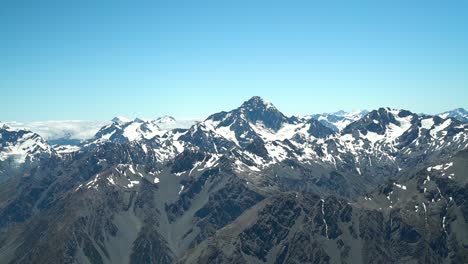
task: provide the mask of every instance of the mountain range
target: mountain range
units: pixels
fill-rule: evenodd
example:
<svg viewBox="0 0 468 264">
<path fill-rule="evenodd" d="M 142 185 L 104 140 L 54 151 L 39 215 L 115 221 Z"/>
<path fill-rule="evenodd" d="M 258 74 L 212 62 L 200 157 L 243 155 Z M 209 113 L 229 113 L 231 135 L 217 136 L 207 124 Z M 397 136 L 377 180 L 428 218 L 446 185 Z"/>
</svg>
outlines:
<svg viewBox="0 0 468 264">
<path fill-rule="evenodd" d="M 152 120 L 117 117 L 102 126 L 92 137 L 84 138 L 75 144 L 54 144 L 33 132 L 4 125 L 0 126 L 0 263 L 464 263 L 468 257 L 468 134 L 467 111 L 460 109 L 436 115 L 417 114 L 410 111 L 385 107 L 370 111 L 340 112 L 299 117 L 285 115 L 269 102 L 259 97 L 253 97 L 235 109 L 214 114 L 202 121 L 181 123 L 168 116 Z"/>
<path fill-rule="evenodd" d="M 86 140 L 93 138 L 97 131 L 104 126 L 114 122 L 120 122 L 131 121 L 131 119 L 121 116 L 116 116 L 110 121 L 86 121 L 82 120 L 48 121 L 22 122 L 5 122 L 5 124 L 14 129 L 31 131 L 38 134 L 52 145 L 77 145 Z M 361 118 L 369 112 L 366 110 L 357 110 L 346 112 L 341 110 L 333 113 L 311 114 L 302 118 L 313 118 L 319 121 L 324 125 L 335 131 L 341 130 L 349 124 Z M 197 119 L 187 120 L 177 120 L 173 117 L 169 116 L 162 116 L 153 120 L 161 129 L 175 129 L 177 128 L 186 129 L 201 121 Z M 468 122 L 468 112 L 462 108 L 452 110 L 437 115 L 441 117 L 452 117 L 463 122 Z M 152 119 L 147 119 L 135 118 L 148 121 Z"/>
</svg>

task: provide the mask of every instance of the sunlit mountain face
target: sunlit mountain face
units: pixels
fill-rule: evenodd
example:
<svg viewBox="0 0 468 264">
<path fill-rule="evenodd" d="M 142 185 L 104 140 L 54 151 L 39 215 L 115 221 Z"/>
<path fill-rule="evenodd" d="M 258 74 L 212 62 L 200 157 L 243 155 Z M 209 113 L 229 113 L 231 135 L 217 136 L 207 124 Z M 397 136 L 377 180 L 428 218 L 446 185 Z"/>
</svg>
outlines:
<svg viewBox="0 0 468 264">
<path fill-rule="evenodd" d="M 368 111 L 340 112 L 302 116 L 286 116 L 271 103 L 256 95 L 235 109 L 212 114 L 205 119 L 181 121 L 169 116 L 152 119 L 117 117 L 107 122 L 65 126 L 42 124 L 0 124 L 0 263 L 464 263 L 468 254 L 468 128 L 466 111 L 459 109 L 436 115 L 417 114 L 408 110 L 384 107 Z"/>
</svg>

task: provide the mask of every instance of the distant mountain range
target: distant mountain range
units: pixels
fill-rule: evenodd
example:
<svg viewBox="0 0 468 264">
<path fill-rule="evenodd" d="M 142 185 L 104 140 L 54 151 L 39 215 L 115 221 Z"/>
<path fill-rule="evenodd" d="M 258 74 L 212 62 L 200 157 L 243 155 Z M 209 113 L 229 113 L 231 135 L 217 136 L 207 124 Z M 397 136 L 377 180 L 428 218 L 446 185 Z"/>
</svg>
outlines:
<svg viewBox="0 0 468 264">
<path fill-rule="evenodd" d="M 59 121 L 16 122 L 6 122 L 4 123 L 12 128 L 19 129 L 28 130 L 38 134 L 52 144 L 65 145 L 77 145 L 82 141 L 90 139 L 104 126 L 113 122 L 120 123 L 124 123 L 132 120 L 122 116 L 116 116 L 110 121 L 87 121 L 81 120 Z M 357 121 L 369 112 L 366 110 L 358 110 L 347 112 L 341 110 L 333 113 L 313 114 L 308 116 L 317 120 L 334 131 L 339 131 L 343 129 L 352 122 Z M 202 120 L 177 120 L 170 116 L 163 116 L 152 120 L 162 129 L 174 129 L 178 128 L 185 129 L 189 128 Z M 451 117 L 464 122 L 468 122 L 468 112 L 462 108 L 452 110 L 437 115 L 441 117 Z M 141 120 L 150 121 L 149 119 L 139 119 Z"/>
<path fill-rule="evenodd" d="M 332 113 L 316 114 L 311 117 L 316 119 L 324 125 L 330 128 L 335 131 L 340 131 L 345 128 L 349 124 L 358 120 L 365 116 L 369 111 L 364 110 L 362 111 L 354 111 L 350 112 L 340 111 Z"/>
<path fill-rule="evenodd" d="M 36 133 L 3 125 L 0 129 L 0 201 L 0 263 L 463 263 L 468 255 L 468 129 L 466 110 L 458 109 L 438 115 L 417 114 L 407 110 L 384 108 L 368 111 L 340 112 L 302 117 L 286 116 L 271 103 L 259 97 L 253 97 L 234 109 L 213 114 L 201 121 L 186 121 L 182 123 L 168 116 L 153 120 L 116 118 L 97 129 L 92 137 L 84 137 L 73 146 L 48 142 Z"/>
<path fill-rule="evenodd" d="M 329 127 L 335 131 L 340 131 L 344 128 L 351 123 L 360 119 L 369 113 L 367 110 L 357 110 L 349 112 L 341 111 L 332 113 L 314 114 L 310 117 L 320 121 L 324 125 Z M 451 117 L 463 122 L 468 122 L 468 112 L 462 108 L 458 108 L 453 110 L 444 112 L 440 114 L 435 115 L 444 118 Z"/>
<path fill-rule="evenodd" d="M 451 111 L 448 111 L 438 115 L 439 116 L 443 118 L 451 117 L 463 122 L 468 122 L 468 113 L 465 109 L 461 108 L 458 108 Z"/>
</svg>

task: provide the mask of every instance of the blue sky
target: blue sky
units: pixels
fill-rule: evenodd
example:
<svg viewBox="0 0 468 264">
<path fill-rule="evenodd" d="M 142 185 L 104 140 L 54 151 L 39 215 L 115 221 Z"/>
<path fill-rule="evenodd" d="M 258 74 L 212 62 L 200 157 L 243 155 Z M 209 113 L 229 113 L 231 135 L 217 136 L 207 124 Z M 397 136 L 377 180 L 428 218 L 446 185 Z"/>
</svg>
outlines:
<svg viewBox="0 0 468 264">
<path fill-rule="evenodd" d="M 259 95 L 271 101 L 286 114 L 301 114 L 358 109 L 372 109 L 382 106 L 410 109 L 416 112 L 435 113 L 458 107 L 468 108 L 468 1 L 245 1 L 156 1 L 83 0 L 79 1 L 44 1 L 5 0 L 0 7 L 0 120 L 19 121 L 74 119 L 93 120 L 109 119 L 116 115 L 151 118 L 166 114 L 181 118 L 200 118 L 221 110 L 231 110 L 253 95 Z"/>
</svg>

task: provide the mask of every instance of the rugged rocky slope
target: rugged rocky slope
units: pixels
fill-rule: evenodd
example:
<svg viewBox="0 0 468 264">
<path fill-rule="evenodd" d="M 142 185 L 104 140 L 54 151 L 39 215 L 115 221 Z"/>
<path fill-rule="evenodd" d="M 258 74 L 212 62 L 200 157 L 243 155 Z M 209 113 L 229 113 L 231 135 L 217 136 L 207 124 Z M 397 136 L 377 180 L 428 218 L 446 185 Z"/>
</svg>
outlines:
<svg viewBox="0 0 468 264">
<path fill-rule="evenodd" d="M 390 181 L 368 194 L 353 201 L 346 200 L 330 196 L 324 198 L 308 193 L 281 193 L 270 197 L 249 210 L 229 225 L 217 231 L 215 235 L 188 252 L 182 259 L 181 263 L 204 263 L 208 262 L 223 263 L 406 263 L 464 263 L 468 256 L 467 194 L 468 182 L 468 151 L 463 151 L 447 161 L 400 178 L 398 182 Z"/>
</svg>

